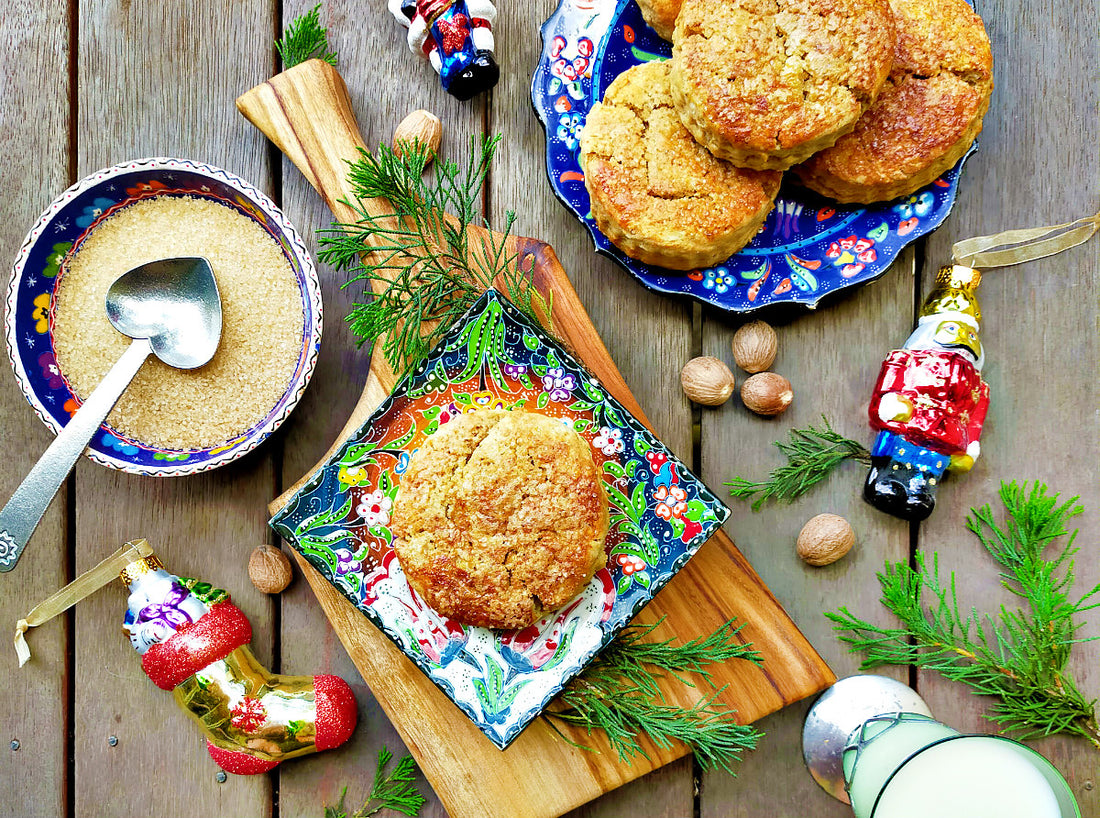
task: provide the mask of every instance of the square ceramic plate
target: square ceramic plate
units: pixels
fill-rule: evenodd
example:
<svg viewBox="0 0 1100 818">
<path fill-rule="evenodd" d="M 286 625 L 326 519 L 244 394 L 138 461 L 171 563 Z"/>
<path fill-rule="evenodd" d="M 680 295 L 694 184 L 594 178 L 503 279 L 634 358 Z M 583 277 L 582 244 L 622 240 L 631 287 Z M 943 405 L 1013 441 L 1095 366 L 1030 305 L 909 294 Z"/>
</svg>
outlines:
<svg viewBox="0 0 1100 818">
<path fill-rule="evenodd" d="M 563 348 L 495 291 L 489 290 L 443 338 L 424 364 L 398 382 L 392 394 L 271 521 L 272 526 L 380 629 L 503 750 L 668 581 L 726 519 L 730 511 Z M 391 547 L 390 515 L 408 459 L 427 438 L 457 415 L 482 408 L 524 409 L 555 417 L 578 432 L 588 443 L 604 480 L 611 508 L 606 563 L 581 594 L 563 608 L 520 631 L 501 631 L 466 626 L 432 611 L 409 586 Z"/>
</svg>

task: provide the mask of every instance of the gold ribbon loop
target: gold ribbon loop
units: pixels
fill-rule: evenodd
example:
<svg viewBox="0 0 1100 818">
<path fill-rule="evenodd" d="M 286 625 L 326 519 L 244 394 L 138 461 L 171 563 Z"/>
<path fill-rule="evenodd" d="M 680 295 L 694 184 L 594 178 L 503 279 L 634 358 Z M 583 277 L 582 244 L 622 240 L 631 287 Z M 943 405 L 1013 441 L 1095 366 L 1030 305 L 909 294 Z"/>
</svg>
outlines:
<svg viewBox="0 0 1100 818">
<path fill-rule="evenodd" d="M 1054 255 L 1086 241 L 1100 229 L 1100 211 L 1092 216 L 1059 225 L 1005 231 L 994 235 L 970 238 L 954 243 L 952 253 L 955 263 L 980 269 L 1009 266 Z"/>
<path fill-rule="evenodd" d="M 14 643 L 21 667 L 31 658 L 31 652 L 23 634 L 30 628 L 40 626 L 110 582 L 129 564 L 153 555 L 153 550 L 144 538 L 126 543 L 111 555 L 39 604 L 23 619 L 19 620 L 16 626 Z"/>
</svg>

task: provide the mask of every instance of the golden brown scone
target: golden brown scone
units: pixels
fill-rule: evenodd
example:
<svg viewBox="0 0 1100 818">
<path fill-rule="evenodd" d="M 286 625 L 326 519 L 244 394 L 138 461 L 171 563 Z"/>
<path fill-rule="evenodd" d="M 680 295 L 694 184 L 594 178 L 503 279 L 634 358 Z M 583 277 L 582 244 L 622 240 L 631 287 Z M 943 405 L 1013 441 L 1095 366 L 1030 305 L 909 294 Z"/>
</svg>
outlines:
<svg viewBox="0 0 1100 818">
<path fill-rule="evenodd" d="M 681 6 L 682 0 L 637 0 L 642 15 L 648 25 L 653 28 L 660 37 L 668 41 L 672 40 L 676 18 Z"/>
<path fill-rule="evenodd" d="M 877 101 L 858 122 L 854 130 L 795 170 L 805 186 L 842 202 L 868 203 L 892 199 L 912 192 L 930 183 L 957 162 L 979 134 L 993 89 L 991 45 L 980 18 L 964 0 L 890 0 L 898 33 L 893 71 Z"/>
<path fill-rule="evenodd" d="M 393 545 L 409 583 L 432 609 L 466 624 L 496 628 L 521 628 L 572 600 L 606 561 L 604 545 L 609 523 L 608 501 L 589 447 L 579 435 L 555 419 L 525 411 L 481 410 L 458 416 L 426 440 L 411 459 L 402 478 L 391 522 Z"/>
<path fill-rule="evenodd" d="M 592 106 L 580 138 L 580 160 L 590 198 L 592 215 L 603 234 L 626 254 L 645 263 L 680 270 L 708 267 L 727 259 L 752 239 L 774 204 L 781 177 L 780 173 L 744 170 L 714 157 L 694 141 L 673 109 L 668 86 L 668 61 L 655 61 L 632 67 L 617 77 L 608 88 L 603 101 Z"/>
<path fill-rule="evenodd" d="M 887 0 L 683 0 L 674 31 L 670 81 L 675 107 L 688 130 L 715 155 L 747 168 L 784 170 L 832 144 L 851 129 L 879 94 L 891 67 L 896 35 Z"/>
</svg>

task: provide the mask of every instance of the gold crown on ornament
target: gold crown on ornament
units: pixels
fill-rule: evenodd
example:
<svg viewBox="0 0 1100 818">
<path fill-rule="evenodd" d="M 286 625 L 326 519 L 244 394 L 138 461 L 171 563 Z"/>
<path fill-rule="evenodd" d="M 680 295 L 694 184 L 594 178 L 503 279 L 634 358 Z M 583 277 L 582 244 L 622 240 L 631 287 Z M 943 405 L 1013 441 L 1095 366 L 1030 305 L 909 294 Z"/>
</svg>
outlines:
<svg viewBox="0 0 1100 818">
<path fill-rule="evenodd" d="M 920 318 L 948 312 L 954 312 L 969 315 L 980 324 L 981 320 L 981 311 L 974 292 L 982 279 L 979 270 L 960 265 L 951 265 L 940 268 L 936 276 L 936 284 L 920 309 Z"/>
</svg>

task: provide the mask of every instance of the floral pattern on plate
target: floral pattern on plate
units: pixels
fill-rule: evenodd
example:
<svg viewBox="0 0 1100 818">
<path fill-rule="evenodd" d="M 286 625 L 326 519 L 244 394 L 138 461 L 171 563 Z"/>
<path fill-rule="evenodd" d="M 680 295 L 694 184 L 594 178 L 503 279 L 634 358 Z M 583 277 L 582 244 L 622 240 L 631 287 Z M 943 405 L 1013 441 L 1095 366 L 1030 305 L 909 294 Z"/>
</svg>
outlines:
<svg viewBox="0 0 1100 818">
<path fill-rule="evenodd" d="M 500 748 L 506 747 L 590 659 L 615 636 L 728 517 L 728 509 L 561 346 L 492 289 L 443 338 L 424 364 L 401 380 L 390 396 L 272 520 L 272 526 L 380 629 Z M 460 414 L 482 408 L 524 409 L 557 418 L 587 440 L 609 497 L 610 524 L 606 564 L 571 603 L 522 630 L 500 631 L 463 625 L 432 610 L 411 590 L 391 546 L 390 516 L 409 458 L 427 438 Z"/>
<path fill-rule="evenodd" d="M 659 38 L 645 22 L 635 0 L 564 0 L 542 28 L 543 50 L 532 79 L 531 100 L 546 132 L 546 165 L 552 190 L 588 229 L 599 252 L 616 260 L 648 288 L 664 294 L 685 295 L 732 312 L 748 312 L 775 303 L 795 303 L 814 308 L 825 295 L 881 277 L 904 247 L 940 226 L 954 205 L 961 168 L 973 148 L 953 168 L 911 197 L 868 206 L 838 204 L 799 186 L 787 175 L 774 207 L 755 239 L 727 261 L 708 269 L 682 272 L 651 266 L 626 256 L 599 231 L 590 211 L 590 201 L 579 162 L 578 138 L 588 111 L 618 74 L 641 62 L 671 57 L 671 44 Z"/>
</svg>

